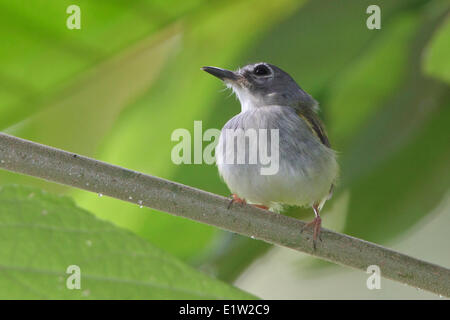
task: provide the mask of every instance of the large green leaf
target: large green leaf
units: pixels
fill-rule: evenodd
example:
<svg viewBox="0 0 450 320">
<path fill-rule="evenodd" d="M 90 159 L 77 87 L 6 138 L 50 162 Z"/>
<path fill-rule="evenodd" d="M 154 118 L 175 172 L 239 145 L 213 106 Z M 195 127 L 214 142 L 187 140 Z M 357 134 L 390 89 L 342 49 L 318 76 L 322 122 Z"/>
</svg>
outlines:
<svg viewBox="0 0 450 320">
<path fill-rule="evenodd" d="M 16 1 L 0 0 L 0 36 L 2 40 L 2 50 L 0 50 L 0 85 L 8 89 L 10 98 L 0 101 L 0 130 L 50 106 L 54 99 L 73 94 L 76 90 L 79 76 L 97 64 L 121 51 L 134 43 L 146 38 L 164 28 L 181 16 L 199 7 L 202 1 L 189 1 L 173 0 L 164 2 L 145 0 L 130 2 L 126 0 L 102 1 L 79 0 L 75 3 L 81 8 L 81 30 L 70 30 L 65 26 L 68 15 L 65 10 L 75 2 L 69 0 L 50 1 L 46 0 L 20 0 Z M 167 10 L 167 5 L 176 6 L 178 10 Z"/>
<path fill-rule="evenodd" d="M 107 222 L 98 219 L 89 213 L 77 207 L 70 198 L 48 194 L 37 189 L 14 186 L 0 188 L 0 299 L 249 299 L 254 297 L 233 287 L 200 273 L 142 239 Z M 81 288 L 70 290 L 66 288 L 67 268 L 72 265 L 79 266 L 81 273 Z"/>
</svg>

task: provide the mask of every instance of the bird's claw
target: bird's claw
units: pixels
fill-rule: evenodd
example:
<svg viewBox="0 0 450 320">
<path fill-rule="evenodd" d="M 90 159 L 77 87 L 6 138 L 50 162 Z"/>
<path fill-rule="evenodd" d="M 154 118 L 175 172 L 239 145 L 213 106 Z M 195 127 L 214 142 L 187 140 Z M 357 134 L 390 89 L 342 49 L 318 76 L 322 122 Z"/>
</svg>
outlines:
<svg viewBox="0 0 450 320">
<path fill-rule="evenodd" d="M 236 194 L 232 194 L 231 197 L 231 199 L 227 207 L 227 209 L 230 209 L 233 203 L 238 203 L 242 205 L 246 204 L 246 200 L 244 199 L 239 198 Z"/>
<path fill-rule="evenodd" d="M 321 220 L 320 216 L 316 216 L 313 221 L 312 221 L 308 223 L 303 226 L 300 232 L 303 233 L 303 232 L 306 228 L 313 227 L 313 246 L 314 250 L 316 250 L 316 246 L 317 240 L 318 238 L 322 243 L 321 232 Z"/>
</svg>

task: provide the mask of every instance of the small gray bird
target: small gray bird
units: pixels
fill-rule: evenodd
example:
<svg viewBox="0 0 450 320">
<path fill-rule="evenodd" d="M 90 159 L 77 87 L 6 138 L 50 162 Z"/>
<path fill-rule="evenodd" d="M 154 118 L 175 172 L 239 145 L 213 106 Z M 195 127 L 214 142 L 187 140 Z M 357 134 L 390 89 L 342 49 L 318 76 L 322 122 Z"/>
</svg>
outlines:
<svg viewBox="0 0 450 320">
<path fill-rule="evenodd" d="M 316 248 L 316 239 L 320 237 L 321 219 L 319 214 L 324 204 L 331 196 L 333 187 L 339 171 L 335 152 L 331 149 L 329 141 L 323 125 L 317 115 L 318 103 L 307 93 L 300 88 L 290 75 L 274 65 L 262 62 L 248 65 L 235 71 L 231 71 L 214 67 L 202 67 L 203 70 L 219 78 L 235 92 L 241 104 L 241 112 L 228 121 L 222 130 L 216 149 L 216 160 L 220 174 L 233 194 L 231 202 L 248 203 L 264 209 L 276 208 L 283 204 L 301 206 L 312 206 L 316 218 L 304 227 L 313 226 L 313 244 Z M 259 158 L 255 163 L 249 163 L 250 151 L 255 150 L 260 151 L 261 146 L 259 142 L 251 141 L 248 134 L 245 143 L 235 145 L 235 139 L 225 132 L 230 130 L 247 132 L 252 129 L 257 131 L 261 129 L 278 129 L 278 145 L 276 149 L 279 153 L 278 168 L 276 174 L 262 175 L 261 170 L 264 165 Z M 245 163 L 239 163 L 235 160 L 240 151 L 245 154 Z M 267 143 L 267 150 L 271 150 L 272 136 Z M 231 142 L 233 147 L 227 147 Z"/>
</svg>

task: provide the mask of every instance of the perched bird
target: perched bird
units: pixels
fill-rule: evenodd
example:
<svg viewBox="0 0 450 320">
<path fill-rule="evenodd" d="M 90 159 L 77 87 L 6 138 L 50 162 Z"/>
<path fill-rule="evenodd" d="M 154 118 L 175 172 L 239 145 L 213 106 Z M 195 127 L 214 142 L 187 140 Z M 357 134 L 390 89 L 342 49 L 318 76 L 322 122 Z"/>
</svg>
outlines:
<svg viewBox="0 0 450 320">
<path fill-rule="evenodd" d="M 315 248 L 317 239 L 320 235 L 321 223 L 320 212 L 325 202 L 331 197 L 333 186 L 338 176 L 338 166 L 335 152 L 331 148 L 325 129 L 317 114 L 318 104 L 310 95 L 300 88 L 290 75 L 274 65 L 262 62 L 248 65 L 235 71 L 227 70 L 215 67 L 205 67 L 201 69 L 222 80 L 237 96 L 241 105 L 241 112 L 229 120 L 223 128 L 216 149 L 216 160 L 219 172 L 232 193 L 232 202 L 244 203 L 248 202 L 258 207 L 266 209 L 277 207 L 281 204 L 300 206 L 312 206 L 316 218 L 304 227 L 313 227 L 313 243 Z M 252 129 L 264 133 L 259 129 L 277 129 L 278 141 L 272 137 L 267 138 L 267 150 L 271 150 L 274 142 L 279 143 L 274 150 L 279 153 L 278 170 L 272 174 L 261 174 L 261 168 L 268 164 L 263 164 L 260 158 L 255 162 L 250 163 L 252 149 L 260 155 L 261 144 L 250 139 L 251 135 L 247 135 L 245 143 L 235 143 L 235 138 L 226 132 L 240 130 L 244 132 Z M 244 163 L 236 161 L 240 152 L 245 154 Z M 227 148 L 231 142 L 233 147 Z"/>
</svg>

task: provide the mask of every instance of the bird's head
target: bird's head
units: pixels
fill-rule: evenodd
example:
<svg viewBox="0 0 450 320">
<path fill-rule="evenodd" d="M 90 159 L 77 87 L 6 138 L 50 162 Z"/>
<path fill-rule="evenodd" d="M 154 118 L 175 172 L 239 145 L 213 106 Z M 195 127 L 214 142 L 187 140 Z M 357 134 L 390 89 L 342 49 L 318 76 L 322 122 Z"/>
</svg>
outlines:
<svg viewBox="0 0 450 320">
<path fill-rule="evenodd" d="M 273 65 L 263 62 L 247 65 L 235 71 L 228 70 L 215 67 L 204 67 L 201 69 L 222 80 L 229 87 L 233 89 L 241 103 L 242 111 L 264 106 L 273 105 L 286 106 L 296 108 L 317 108 L 317 102 L 308 94 L 300 88 L 290 75 L 279 68 Z"/>
</svg>

